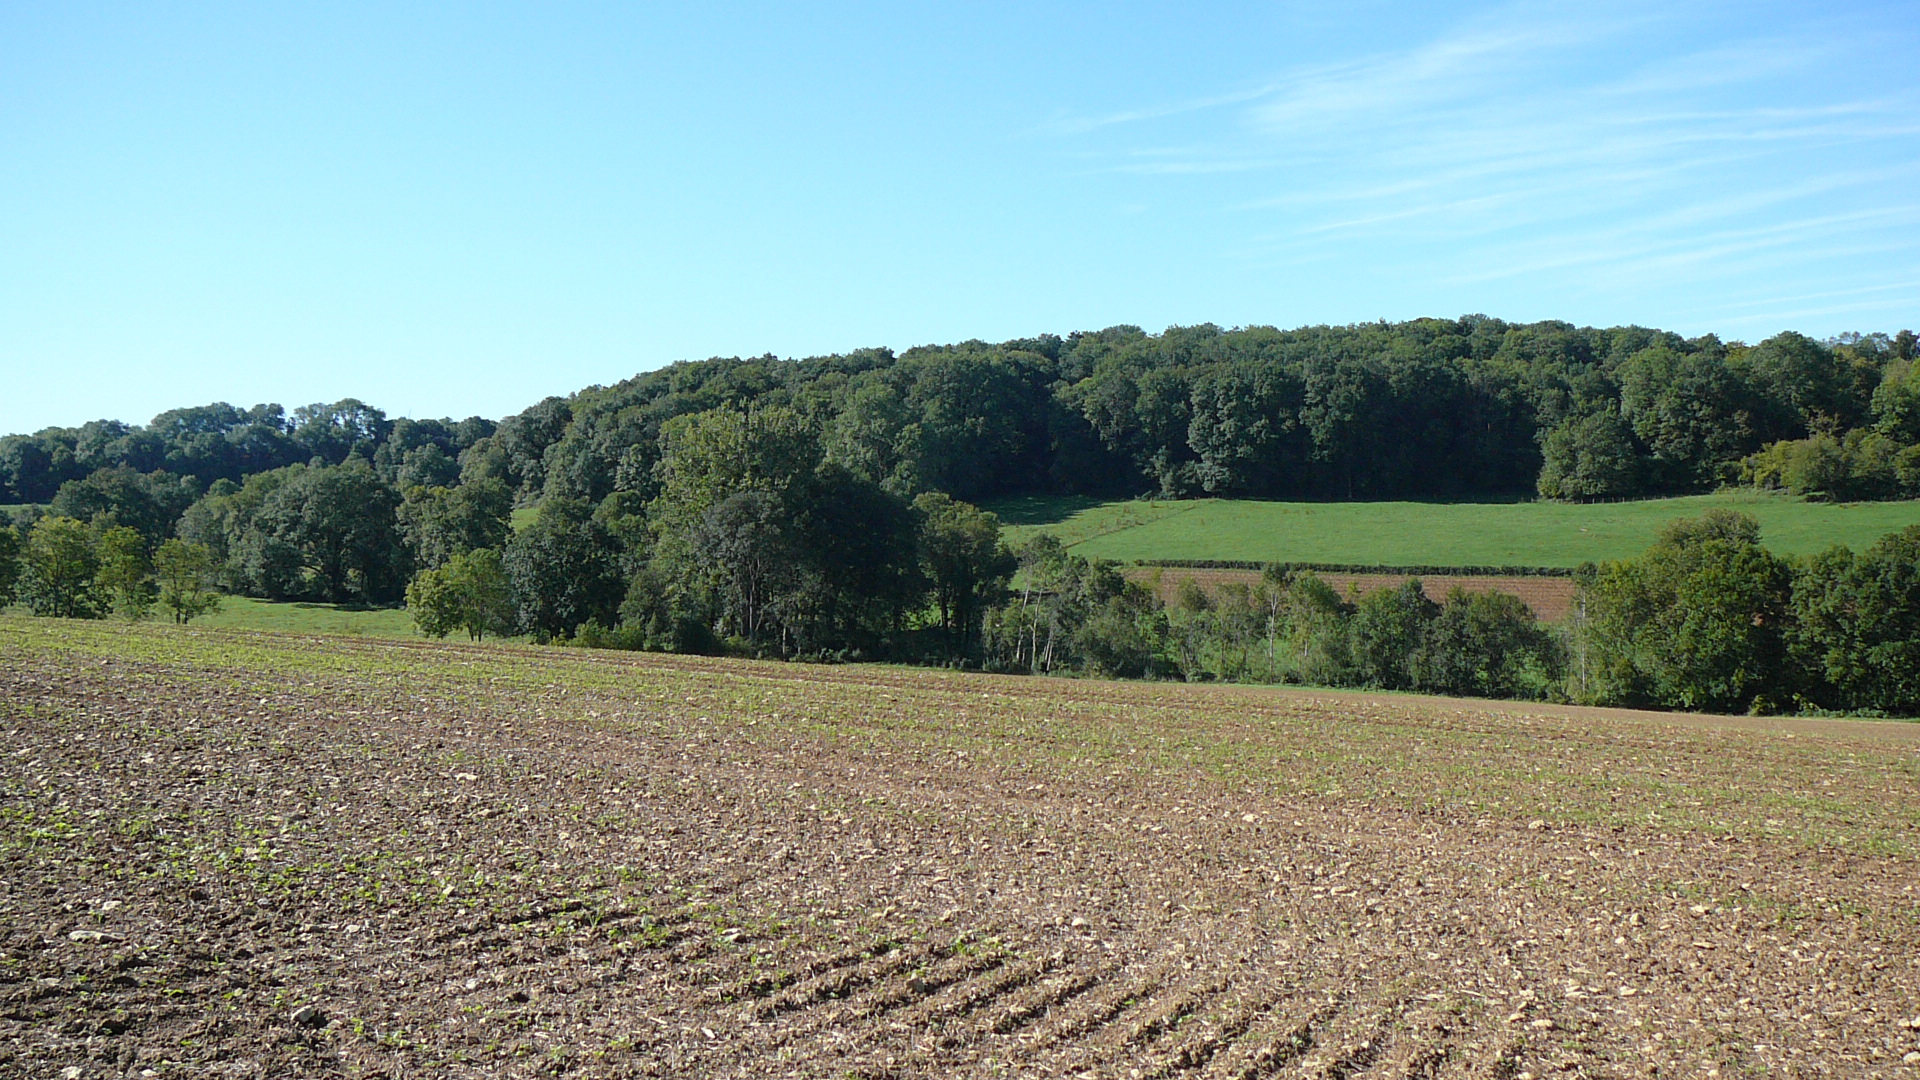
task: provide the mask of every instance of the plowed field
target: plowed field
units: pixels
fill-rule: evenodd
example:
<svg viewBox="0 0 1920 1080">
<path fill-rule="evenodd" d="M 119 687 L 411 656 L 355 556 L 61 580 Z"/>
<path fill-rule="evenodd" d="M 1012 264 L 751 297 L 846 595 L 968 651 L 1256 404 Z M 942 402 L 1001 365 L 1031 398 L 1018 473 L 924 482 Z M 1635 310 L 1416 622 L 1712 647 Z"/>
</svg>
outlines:
<svg viewBox="0 0 1920 1080">
<path fill-rule="evenodd" d="M 1364 695 L 988 677 L 874 667 L 812 667 L 635 655 L 0 620 L 0 1064 L 4 1076 L 970 1076 L 1229 1077 L 1920 1075 L 1920 960 L 1920 727 L 1810 720 L 1764 724 Z"/>
</svg>

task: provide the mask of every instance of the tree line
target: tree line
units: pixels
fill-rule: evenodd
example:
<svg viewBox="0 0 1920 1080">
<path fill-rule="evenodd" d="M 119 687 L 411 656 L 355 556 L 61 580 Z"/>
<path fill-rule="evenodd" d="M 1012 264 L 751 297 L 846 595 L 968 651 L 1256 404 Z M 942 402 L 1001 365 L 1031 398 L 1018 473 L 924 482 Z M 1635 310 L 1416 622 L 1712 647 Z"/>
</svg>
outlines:
<svg viewBox="0 0 1920 1080">
<path fill-rule="evenodd" d="M 497 478 L 520 506 L 557 496 L 598 502 L 617 492 L 655 498 L 668 424 L 713 409 L 793 411 L 817 433 L 823 457 L 852 476 L 908 498 L 932 490 L 966 500 L 1035 493 L 1332 499 L 1453 498 L 1531 493 L 1570 500 L 1688 494 L 1738 482 L 1780 487 L 1822 499 L 1920 497 L 1920 384 L 1913 333 L 1845 335 L 1821 342 L 1788 331 L 1753 345 L 1637 327 L 1599 328 L 1470 317 L 1330 327 L 1174 327 L 1154 336 L 1128 325 L 1090 333 L 784 359 L 769 357 L 688 362 L 538 403 L 502 421 L 394 419 L 356 399 L 301 407 L 212 405 L 168 411 L 143 427 L 109 420 L 0 438 L 0 503 L 45 504 L 103 470 L 148 487 L 160 513 L 174 514 L 222 480 L 236 483 L 295 464 L 333 466 L 360 459 L 397 490 Z"/>
</svg>

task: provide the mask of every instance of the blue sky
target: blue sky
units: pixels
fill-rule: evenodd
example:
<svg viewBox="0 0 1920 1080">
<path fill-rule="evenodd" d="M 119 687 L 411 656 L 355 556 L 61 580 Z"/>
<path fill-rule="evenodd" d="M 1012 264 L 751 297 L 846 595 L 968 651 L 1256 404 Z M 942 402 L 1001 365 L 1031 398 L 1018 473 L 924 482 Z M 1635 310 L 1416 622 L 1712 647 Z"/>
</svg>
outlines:
<svg viewBox="0 0 1920 1080">
<path fill-rule="evenodd" d="M 107 416 L 142 423 L 163 408 L 209 401 L 302 403 L 356 395 L 397 415 L 493 415 L 688 357 L 826 352 L 1140 324 L 1298 325 L 1482 312 L 1508 319 L 1645 325 L 1738 338 L 1920 328 L 1920 3 L 1413 4 L 1314 1 L 1201 5 L 1011 4 L 5 4 L 0 20 L 0 433 Z"/>
</svg>

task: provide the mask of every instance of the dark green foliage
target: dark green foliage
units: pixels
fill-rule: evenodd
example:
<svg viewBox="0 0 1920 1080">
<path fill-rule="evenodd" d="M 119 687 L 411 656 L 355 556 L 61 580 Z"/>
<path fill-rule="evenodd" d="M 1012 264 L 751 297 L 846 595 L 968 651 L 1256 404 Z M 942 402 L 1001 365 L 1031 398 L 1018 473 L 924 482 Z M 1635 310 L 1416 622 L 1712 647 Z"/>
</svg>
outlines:
<svg viewBox="0 0 1920 1080">
<path fill-rule="evenodd" d="M 152 608 L 155 597 L 146 541 L 137 530 L 129 526 L 104 524 L 111 519 L 103 519 L 96 526 L 94 545 L 99 565 L 96 574 L 96 593 L 103 607 L 134 621 L 143 619 Z"/>
<path fill-rule="evenodd" d="M 0 521 L 0 610 L 14 602 L 22 569 L 20 533 L 11 525 Z"/>
<path fill-rule="evenodd" d="M 517 607 L 517 628 L 542 640 L 564 639 L 591 619 L 603 626 L 614 625 L 627 588 L 620 571 L 618 546 L 604 524 L 594 518 L 592 505 L 584 500 L 551 497 L 543 503 L 536 521 L 512 536 L 503 553 L 503 563 Z"/>
<path fill-rule="evenodd" d="M 518 615 L 511 585 L 501 553 L 488 547 L 454 554 L 441 566 L 421 571 L 406 589 L 406 605 L 420 631 L 430 637 L 444 637 L 456 629 L 466 631 L 471 640 L 478 641 L 487 636 L 506 636 L 513 633 Z"/>
<path fill-rule="evenodd" d="M 903 498 L 936 489 L 962 499 L 1021 493 L 1224 495 L 1265 498 L 1456 498 L 1538 491 L 1557 498 L 1594 499 L 1695 492 L 1726 480 L 1764 444 L 1873 427 L 1897 452 L 1920 442 L 1909 336 L 1847 335 L 1822 343 L 1788 332 L 1751 347 L 1639 328 L 1578 328 L 1555 321 L 1522 326 L 1474 316 L 1333 327 L 1172 327 L 1155 336 L 1128 325 L 1070 336 L 853 353 L 792 361 L 767 357 L 689 362 L 540 403 L 502 422 L 394 419 L 356 399 L 299 407 L 209 405 L 163 413 L 143 428 L 105 420 L 0 439 L 0 501 L 45 503 L 66 483 L 111 466 L 188 478 L 203 486 L 295 464 L 365 459 L 394 487 L 455 487 L 460 479 L 498 478 L 522 505 L 550 494 L 598 502 L 617 490 L 655 498 L 672 420 L 692 413 L 791 410 L 814 434 L 820 456 Z"/>
<path fill-rule="evenodd" d="M 1644 451 L 1646 486 L 1664 492 L 1707 491 L 1727 478 L 1725 470 L 1754 444 L 1755 418 L 1761 400 L 1726 364 L 1718 349 L 1684 354 L 1662 344 L 1635 354 L 1618 371 L 1622 415 Z"/>
<path fill-rule="evenodd" d="M 351 397 L 332 404 L 314 404 L 296 408 L 288 426 L 292 439 L 313 457 L 328 465 L 341 465 L 350 457 L 358 457 L 371 464 L 376 451 L 390 433 L 392 426 L 383 411 Z"/>
<path fill-rule="evenodd" d="M 496 548 L 504 544 L 509 534 L 512 496 L 504 481 L 486 476 L 450 489 L 444 486 L 407 488 L 397 514 L 397 524 L 417 565 L 428 569 L 437 568 L 459 554 L 483 548 Z"/>
<path fill-rule="evenodd" d="M 1722 511 L 1672 524 L 1641 558 L 1603 564 L 1584 586 L 1575 694 L 1596 702 L 1656 706 L 1722 712 L 1773 711 L 1789 700 L 1795 688 L 1785 651 L 1790 582 L 1789 566 L 1758 545 L 1758 524 L 1745 515 Z"/>
<path fill-rule="evenodd" d="M 86 522 L 105 520 L 134 529 L 150 549 L 171 534 L 176 520 L 201 494 L 194 480 L 159 471 L 143 474 L 128 466 L 109 466 L 62 485 L 49 506 L 50 513 Z"/>
<path fill-rule="evenodd" d="M 1423 690 L 1445 694 L 1498 698 L 1534 698 L 1548 696 L 1561 671 L 1560 646 L 1518 597 L 1503 592 L 1465 592 L 1454 589 L 1424 629 L 1422 639 L 1409 664 L 1415 685 Z"/>
<path fill-rule="evenodd" d="M 25 547 L 20 594 L 36 615 L 69 618 L 95 618 L 103 612 L 96 585 L 100 564 L 93 532 L 83 523 L 71 518 L 52 515 L 41 518 L 30 530 Z"/>
<path fill-rule="evenodd" d="M 1920 367 L 1910 359 L 1899 359 L 1889 364 L 1871 400 L 1875 431 L 1903 445 L 1920 444 Z"/>
<path fill-rule="evenodd" d="M 1354 669 L 1347 619 L 1353 610 L 1330 585 L 1316 575 L 1309 573 L 1284 576 L 1268 575 L 1269 587 L 1284 582 L 1276 593 L 1270 633 L 1275 644 L 1276 672 L 1286 681 L 1342 686 L 1352 680 Z"/>
<path fill-rule="evenodd" d="M 175 623 L 184 625 L 196 617 L 218 611 L 221 605 L 220 597 L 215 588 L 218 564 L 211 551 L 205 545 L 176 539 L 161 542 L 153 560 L 159 605 L 172 616 Z"/>
<path fill-rule="evenodd" d="M 694 567 L 717 601 L 723 625 L 750 642 L 766 641 L 798 589 L 802 552 L 781 500 L 767 491 L 751 489 L 730 494 L 709 508 L 689 537 Z"/>
<path fill-rule="evenodd" d="M 1417 663 L 1429 626 L 1439 614 L 1439 607 L 1426 598 L 1418 579 L 1410 579 L 1395 588 L 1377 590 L 1364 595 L 1356 605 L 1350 619 L 1351 655 L 1356 678 L 1363 685 L 1389 689 L 1411 689 L 1419 685 Z"/>
<path fill-rule="evenodd" d="M 1017 553 L 1026 586 L 1005 604 L 986 612 L 982 646 L 988 667 L 999 670 L 1043 672 L 1085 670 L 1108 675 L 1135 677 L 1164 673 L 1168 626 L 1165 614 L 1149 589 L 1125 579 L 1114 564 L 1101 560 L 1090 561 L 1067 553 L 1054 537 L 1042 534 Z"/>
<path fill-rule="evenodd" d="M 1547 433 L 1543 441 L 1543 461 L 1537 482 L 1539 493 L 1545 498 L 1575 501 L 1628 496 L 1643 493 L 1641 456 L 1633 442 L 1633 433 L 1619 414 L 1610 408 L 1565 421 Z"/>
<path fill-rule="evenodd" d="M 1811 558 L 1799 567 L 1794 579 L 1792 645 L 1795 666 L 1812 674 L 1819 683 L 1809 691 L 1814 703 L 1826 708 L 1871 711 L 1899 715 L 1920 715 L 1920 526 L 1887 536 L 1859 556 L 1841 547 Z"/>
<path fill-rule="evenodd" d="M 242 542 L 259 557 L 261 580 L 303 595 L 335 603 L 351 601 L 385 603 L 400 600 L 410 573 L 410 560 L 397 526 L 398 493 L 380 479 L 368 463 L 355 459 L 336 467 L 294 468 L 283 482 L 263 498 L 249 523 Z"/>
<path fill-rule="evenodd" d="M 1766 439 L 1798 438 L 1814 432 L 1847 430 L 1863 422 L 1880 372 L 1854 356 L 1837 354 L 1836 349 L 1788 330 L 1737 356 L 1737 369 L 1764 401 L 1761 432 Z"/>
<path fill-rule="evenodd" d="M 1777 336 L 1752 347 L 1631 326 L 1605 330 L 1470 317 L 1334 327 L 1140 328 L 789 360 L 766 357 L 685 363 L 538 404 L 501 422 L 395 419 L 356 399 L 296 408 L 215 404 L 165 412 L 143 427 L 105 420 L 0 439 L 0 501 L 52 505 L 26 545 L 20 590 L 39 610 L 69 614 L 138 610 L 166 570 L 143 560 L 174 540 L 211 561 L 228 587 L 262 596 L 393 602 L 416 564 L 415 606 L 433 626 L 501 633 L 498 588 L 484 629 L 462 616 L 463 577 L 496 550 L 519 628 L 539 638 L 703 652 L 725 647 L 791 656 L 897 656 L 1033 670 L 1330 683 L 1487 694 L 1551 694 L 1559 661 L 1556 643 L 1511 599 L 1457 596 L 1435 606 L 1415 584 L 1344 599 L 1315 577 L 1275 568 L 1259 585 L 1186 592 L 1171 611 L 1113 568 L 1037 542 L 1022 554 L 1022 591 L 1001 603 L 1010 567 L 994 518 L 956 500 L 1004 494 L 1141 492 L 1281 498 L 1456 498 L 1529 493 L 1579 501 L 1698 491 L 1737 477 L 1832 500 L 1920 496 L 1920 387 L 1912 335 Z M 1576 696 L 1692 707 L 1771 708 L 1796 699 L 1827 707 L 1895 709 L 1910 699 L 1885 676 L 1907 641 L 1892 554 L 1808 564 L 1805 596 L 1788 606 L 1785 571 L 1737 521 L 1676 529 L 1644 557 L 1597 570 L 1585 585 L 1589 618 L 1573 639 Z M 542 505 L 534 526 L 509 538 L 513 502 Z M 1783 651 L 1790 640 L 1810 671 L 1790 680 Z"/>
<path fill-rule="evenodd" d="M 674 418 L 663 431 L 665 449 L 654 470 L 658 495 L 646 505 L 645 519 L 653 539 L 648 566 L 662 579 L 667 611 L 648 615 L 656 636 L 681 616 L 710 617 L 712 626 L 753 649 L 805 655 L 878 648 L 884 635 L 903 629 L 907 614 L 919 606 L 924 587 L 914 554 L 919 534 L 909 506 L 879 484 L 822 458 L 818 430 L 806 416 L 791 407 L 771 406 L 743 411 L 719 409 Z"/>
<path fill-rule="evenodd" d="M 812 656 L 853 649 L 875 654 L 887 634 L 903 630 L 908 616 L 924 605 L 927 587 L 915 554 L 920 540 L 919 524 L 909 504 L 883 489 L 827 467 L 815 475 L 805 491 L 797 519 L 801 573 L 798 591 L 782 612 L 798 651 Z"/>
<path fill-rule="evenodd" d="M 1166 633 L 1166 618 L 1144 592 L 1121 591 L 1100 600 L 1089 612 L 1075 634 L 1075 645 L 1091 672 L 1109 677 L 1136 678 L 1158 674 Z"/>
<path fill-rule="evenodd" d="M 1903 445 L 1877 430 L 1855 429 L 1842 436 L 1820 433 L 1805 439 L 1776 442 L 1741 463 L 1743 477 L 1758 486 L 1780 488 L 1817 500 L 1854 501 L 1899 498 L 1920 498 L 1920 445 Z"/>
<path fill-rule="evenodd" d="M 272 599 L 311 599 L 332 602 L 391 603 L 401 599 L 412 568 L 412 557 L 398 527 L 399 494 L 381 480 L 371 465 L 356 458 L 341 466 L 292 466 L 250 476 L 242 486 L 220 480 L 182 516 L 176 528 L 179 538 L 205 545 L 222 568 L 222 580 L 231 590 Z"/>
<path fill-rule="evenodd" d="M 920 515 L 920 563 L 940 614 L 940 624 L 958 655 L 970 654 L 983 611 L 998 600 L 1016 566 L 1014 557 L 1000 541 L 998 518 L 942 493 L 928 492 L 915 499 L 914 508 Z"/>
</svg>

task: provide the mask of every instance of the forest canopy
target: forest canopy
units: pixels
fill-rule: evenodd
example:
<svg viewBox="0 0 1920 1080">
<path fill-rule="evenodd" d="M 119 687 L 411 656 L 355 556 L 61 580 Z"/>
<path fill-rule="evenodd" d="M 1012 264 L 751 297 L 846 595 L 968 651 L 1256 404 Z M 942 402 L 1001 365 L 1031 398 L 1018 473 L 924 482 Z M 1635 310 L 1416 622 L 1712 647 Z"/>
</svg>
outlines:
<svg viewBox="0 0 1920 1080">
<path fill-rule="evenodd" d="M 714 409 L 784 408 L 800 418 L 828 462 L 904 497 L 935 490 L 963 500 L 1032 493 L 1333 499 L 1458 498 L 1528 494 L 1574 500 L 1683 494 L 1751 482 L 1818 497 L 1854 499 L 1920 496 L 1920 384 L 1913 333 L 1851 334 L 1820 342 L 1789 331 L 1753 345 L 1637 327 L 1603 329 L 1469 317 L 1331 327 L 1173 327 L 1155 336 L 1129 325 L 1088 333 L 784 359 L 769 356 L 687 362 L 540 402 L 502 421 L 392 418 L 357 399 L 294 408 L 216 404 L 167 411 L 143 427 L 110 419 L 0 438 L 0 503 L 48 504 L 74 481 L 73 501 L 139 503 L 144 514 L 173 515 L 212 486 L 295 464 L 337 465 L 358 457 L 398 490 L 494 477 L 524 506 L 551 495 L 599 501 L 618 491 L 654 498 L 669 422 Z"/>
</svg>

